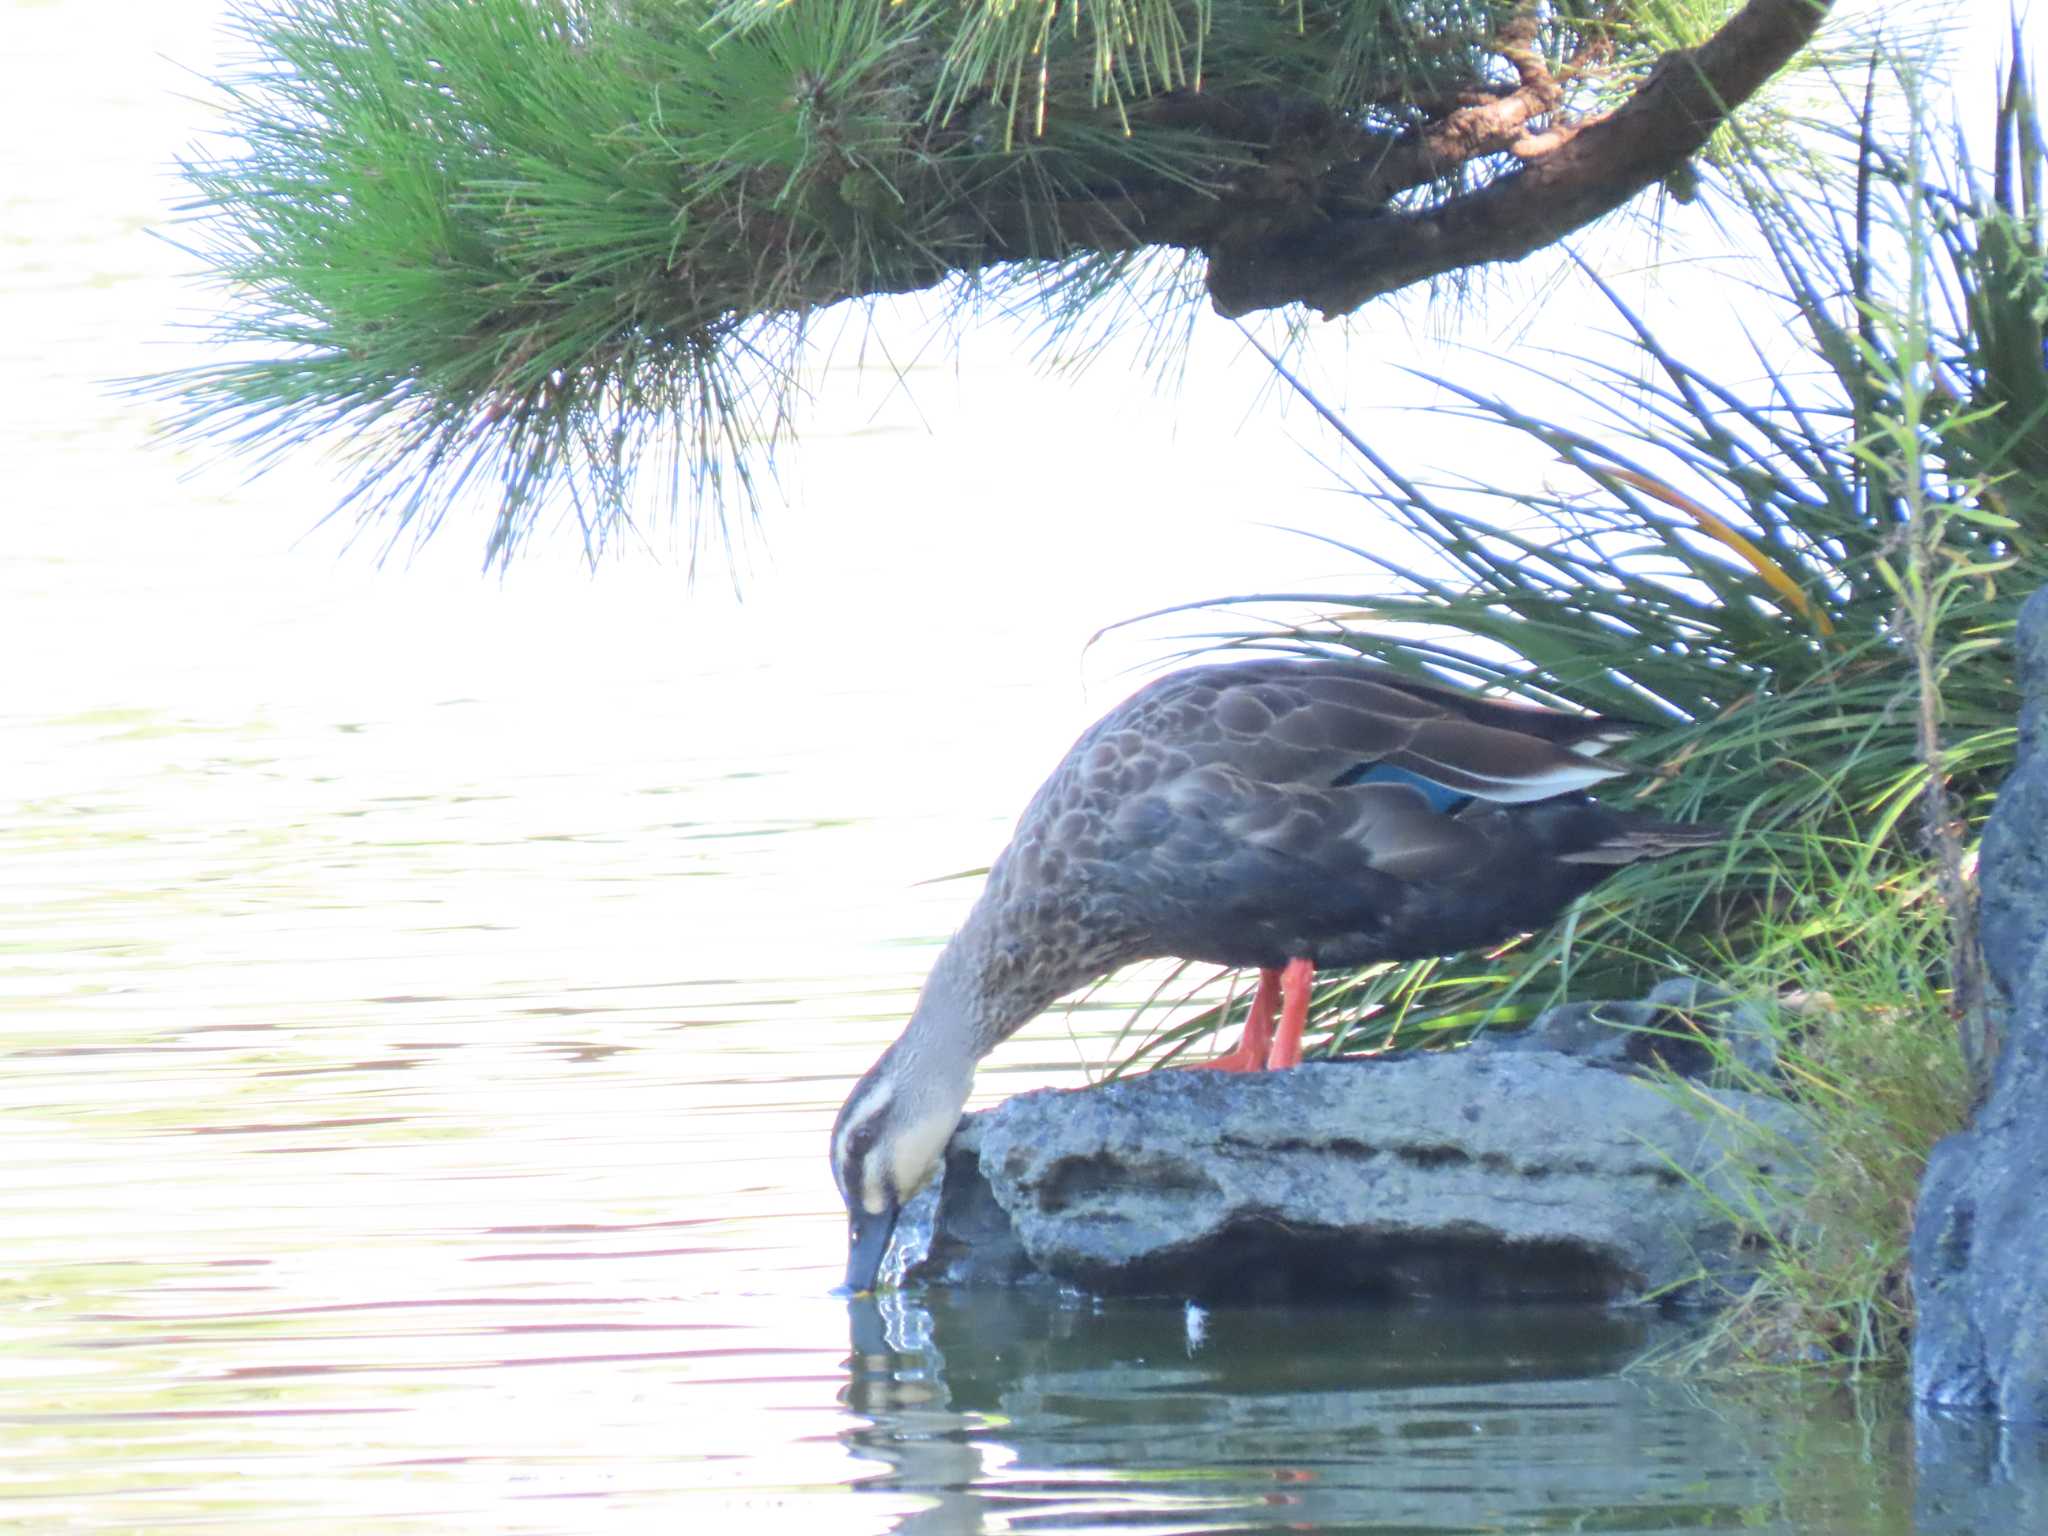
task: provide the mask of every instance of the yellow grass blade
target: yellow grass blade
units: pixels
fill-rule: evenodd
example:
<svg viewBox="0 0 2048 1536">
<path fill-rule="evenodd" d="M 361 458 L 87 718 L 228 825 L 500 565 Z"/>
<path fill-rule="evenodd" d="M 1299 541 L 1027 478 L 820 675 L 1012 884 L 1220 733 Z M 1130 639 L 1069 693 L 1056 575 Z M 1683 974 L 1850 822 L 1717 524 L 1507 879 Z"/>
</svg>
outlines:
<svg viewBox="0 0 2048 1536">
<path fill-rule="evenodd" d="M 1690 515 L 1707 534 L 1735 552 L 1756 570 L 1769 586 L 1808 619 L 1823 636 L 1833 635 L 1834 627 L 1825 612 L 1812 603 L 1796 582 L 1752 541 L 1709 510 L 1663 483 L 1641 473 L 1621 467 L 1603 466 L 1600 471 Z"/>
</svg>

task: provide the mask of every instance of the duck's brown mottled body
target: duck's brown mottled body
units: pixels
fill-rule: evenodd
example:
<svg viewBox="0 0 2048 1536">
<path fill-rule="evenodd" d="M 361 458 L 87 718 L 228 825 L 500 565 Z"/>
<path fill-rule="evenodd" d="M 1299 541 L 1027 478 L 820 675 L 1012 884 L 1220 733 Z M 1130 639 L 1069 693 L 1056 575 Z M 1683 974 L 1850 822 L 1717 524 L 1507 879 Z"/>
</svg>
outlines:
<svg viewBox="0 0 2048 1536">
<path fill-rule="evenodd" d="M 1593 755 L 1638 727 L 1631 723 L 1484 700 L 1341 659 L 1276 658 L 1188 669 L 1151 683 L 1086 732 L 1032 799 L 966 922 L 941 954 L 906 1030 L 849 1097 L 834 1133 L 834 1162 L 857 1234 L 849 1284 L 873 1282 L 860 1242 L 864 1214 L 886 1225 L 944 1145 L 980 1057 L 1058 997 L 1129 961 L 1169 956 L 1275 972 L 1290 963 L 1334 968 L 1457 952 L 1543 925 L 1620 865 L 1716 841 L 1718 832 L 1605 809 L 1583 791 L 1627 771 Z"/>
</svg>

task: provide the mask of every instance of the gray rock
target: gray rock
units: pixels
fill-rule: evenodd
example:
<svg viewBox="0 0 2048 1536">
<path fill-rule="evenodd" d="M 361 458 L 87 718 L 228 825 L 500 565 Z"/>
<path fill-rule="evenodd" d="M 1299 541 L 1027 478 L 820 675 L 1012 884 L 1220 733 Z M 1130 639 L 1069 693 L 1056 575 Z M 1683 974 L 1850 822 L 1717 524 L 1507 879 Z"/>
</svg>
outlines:
<svg viewBox="0 0 2048 1536">
<path fill-rule="evenodd" d="M 1212 1301 L 1305 1298 L 1630 1301 L 1653 1295 L 1697 1299 L 1705 1276 L 1735 1280 L 1747 1269 L 1724 1204 L 1735 1193 L 1729 1170 L 1745 1121 L 1777 1139 L 1780 1178 L 1791 1181 L 1802 1137 L 1794 1115 L 1776 1102 L 1723 1089 L 1666 1087 L 1546 1052 L 1487 1054 L 1463 1052 L 1364 1062 L 1314 1063 L 1286 1073 L 1240 1075 L 1166 1071 L 1074 1092 L 1035 1091 L 965 1121 L 950 1150 L 929 1238 L 906 1221 L 898 1258 L 912 1279 L 958 1284 L 1015 1282 L 1021 1268 L 1100 1294 L 1166 1294 Z"/>
<path fill-rule="evenodd" d="M 1970 1129 L 1941 1141 L 1930 1157 L 1916 1212 L 1911 1259 L 1917 1322 L 1913 1353 L 1914 1391 L 1924 1402 L 1990 1412 L 2006 1420 L 2048 1423 L 2048 1120 L 2048 942 L 2048 641 L 2048 590 L 2030 598 L 2019 617 L 2018 646 L 2023 696 L 2019 761 L 2003 788 L 1982 845 L 1981 932 L 1993 979 L 2008 1001 L 2004 1044 L 1986 1101 Z"/>
</svg>

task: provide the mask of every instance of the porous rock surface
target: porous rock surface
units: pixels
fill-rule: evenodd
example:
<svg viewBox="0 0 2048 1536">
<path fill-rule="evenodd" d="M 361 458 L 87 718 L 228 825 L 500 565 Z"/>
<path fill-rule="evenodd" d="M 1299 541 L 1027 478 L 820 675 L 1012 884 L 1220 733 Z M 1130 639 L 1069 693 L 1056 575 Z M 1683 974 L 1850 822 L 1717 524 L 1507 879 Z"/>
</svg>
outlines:
<svg viewBox="0 0 2048 1536">
<path fill-rule="evenodd" d="M 1341 1298 L 1387 1301 L 1631 1301 L 1654 1295 L 1687 1300 L 1745 1270 L 1724 1205 L 1731 1156 L 1758 1156 L 1744 1123 L 1797 1147 L 1798 1126 L 1778 1103 L 1732 1089 L 1662 1083 L 1542 1048 L 1309 1064 L 1293 1071 L 1244 1075 L 1166 1070 L 1077 1091 L 1030 1092 L 962 1121 L 937 1184 L 906 1216 L 890 1271 L 955 1286 L 1052 1281 L 1103 1294 L 1166 1294 L 1206 1300 Z"/>
<path fill-rule="evenodd" d="M 1913 1353 L 1914 1391 L 1928 1404 L 1982 1411 L 2013 1421 L 2048 1423 L 2048 588 L 2025 603 L 2016 632 L 2022 699 L 2017 765 L 2001 790 L 1981 847 L 1980 932 L 1988 969 L 2006 1004 L 2003 1045 L 1988 1096 L 1970 1128 L 1939 1143 L 1930 1158 L 1917 1207 L 1912 1246 L 1912 1274 L 1917 1322 Z"/>
</svg>

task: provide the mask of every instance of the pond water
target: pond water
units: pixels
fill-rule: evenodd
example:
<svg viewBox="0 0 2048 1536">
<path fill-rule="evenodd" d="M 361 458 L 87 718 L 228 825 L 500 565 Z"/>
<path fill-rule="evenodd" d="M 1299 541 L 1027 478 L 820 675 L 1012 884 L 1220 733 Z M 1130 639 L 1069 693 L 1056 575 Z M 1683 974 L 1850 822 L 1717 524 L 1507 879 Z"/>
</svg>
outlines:
<svg viewBox="0 0 2048 1536">
<path fill-rule="evenodd" d="M 499 583 L 475 578 L 461 534 L 388 570 L 311 526 L 334 489 L 323 467 L 292 465 L 251 488 L 201 476 L 102 382 L 177 359 L 178 255 L 145 235 L 177 195 L 164 164 L 196 122 L 176 65 L 208 65 L 223 7 L 194 0 L 128 9 L 4 0 L 0 106 L 7 506 L 0 553 L 0 1527 L 30 1531 L 1659 1531 L 1698 1527 L 1836 1533 L 1958 1529 L 1989 1466 L 2024 1493 L 2040 1479 L 1963 1430 L 1956 1498 L 1931 1501 L 1896 1388 L 1707 1390 L 1631 1366 L 1683 1324 L 1605 1313 L 1229 1309 L 964 1294 L 835 1299 L 844 1234 L 823 1151 L 838 1100 L 903 1018 L 924 968 L 1022 800 L 1073 732 L 1172 645 L 1086 646 L 1098 625 L 1214 588 L 1302 580 L 1303 549 L 1259 528 L 1277 487 L 1304 496 L 1328 477 L 1238 403 L 1151 404 L 1114 372 L 1053 394 L 998 355 L 906 405 L 887 378 L 822 391 L 805 494 L 778 510 L 743 603 L 650 562 L 583 576 L 565 545 Z M 1130 990 L 1037 1023 L 989 1063 L 982 1100 L 1099 1070 L 1126 1015 Z M 1031 409 L 1073 454 L 1021 477 L 985 473 Z M 1163 495 L 1131 443 L 1175 468 Z"/>
<path fill-rule="evenodd" d="M 891 905 L 898 943 L 817 944 L 815 936 L 861 931 L 859 874 L 891 869 L 914 817 L 823 815 L 833 758 L 823 753 L 742 767 L 654 749 L 557 697 L 523 688 L 391 715 L 140 707 L 9 718 L 9 777 L 29 783 L 0 836 L 9 900 L 0 1128 L 7 1140 L 6 1262 L 0 1268 L 0 1436 L 8 1472 L 0 1513 L 28 1530 L 308 1529 L 449 1530 L 1462 1530 L 1905 1529 L 1905 1420 L 1891 1397 L 1804 1390 L 1729 1398 L 1625 1368 L 1673 1325 L 1594 1312 L 1426 1313 L 1244 1309 L 977 1295 L 834 1299 L 844 1234 L 821 1154 L 836 1101 L 900 1018 L 958 882 Z M 1076 1076 L 1116 1013 L 1042 1023 L 984 1077 L 984 1094 Z"/>
</svg>

